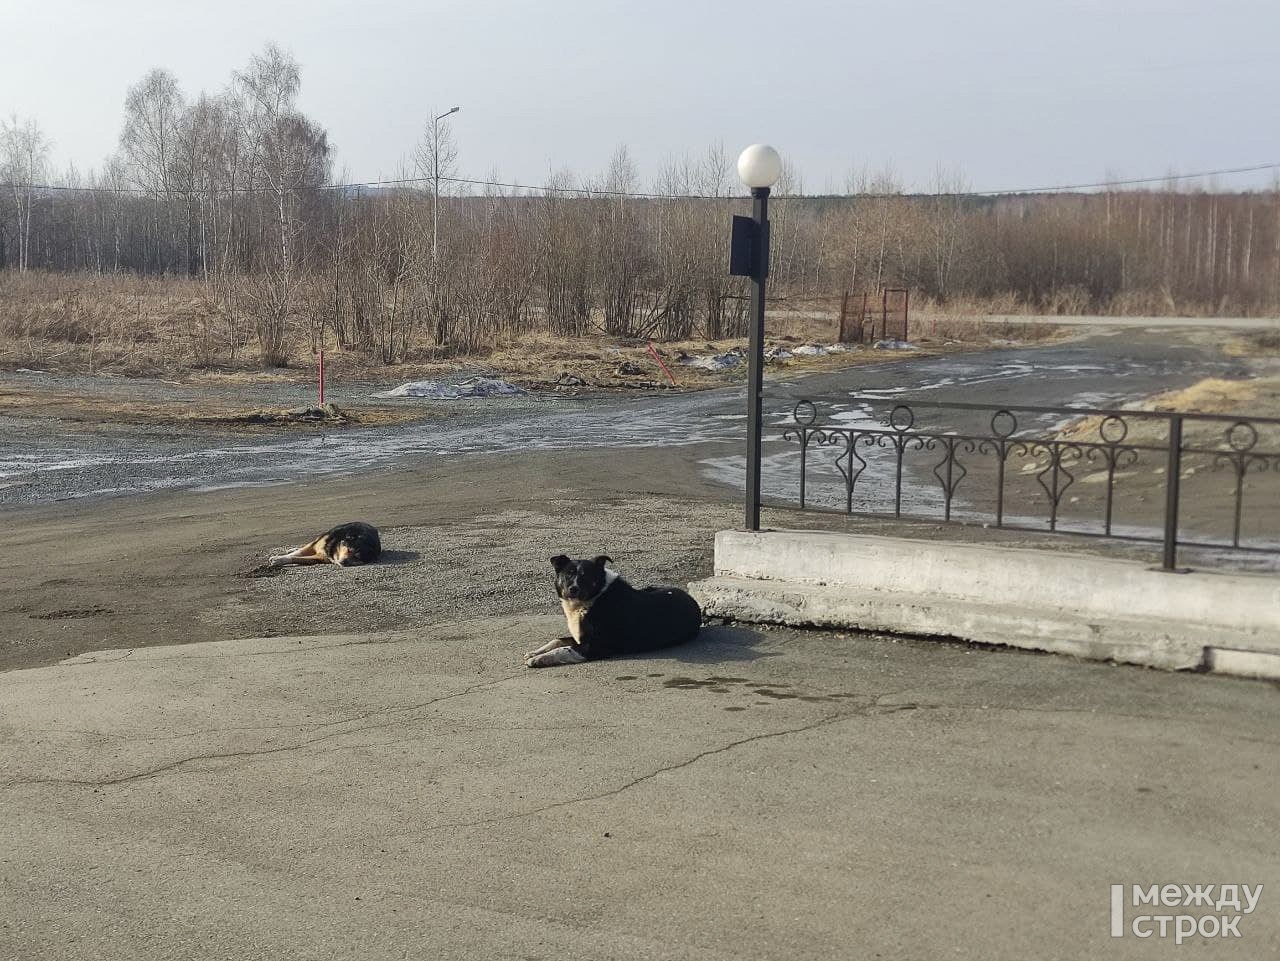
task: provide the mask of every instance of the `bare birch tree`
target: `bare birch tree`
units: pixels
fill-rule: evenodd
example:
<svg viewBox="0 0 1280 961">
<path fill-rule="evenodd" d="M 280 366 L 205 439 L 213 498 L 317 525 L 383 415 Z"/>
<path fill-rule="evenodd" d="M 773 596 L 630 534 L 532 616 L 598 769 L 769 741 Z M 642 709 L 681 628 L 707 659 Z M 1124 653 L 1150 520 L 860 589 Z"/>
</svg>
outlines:
<svg viewBox="0 0 1280 961">
<path fill-rule="evenodd" d="M 21 122 L 15 114 L 7 121 L 0 121 L 0 177 L 8 183 L 14 204 L 18 247 L 18 270 L 24 272 L 29 268 L 34 203 L 37 187 L 46 179 L 50 145 L 34 119 L 28 118 Z"/>
</svg>

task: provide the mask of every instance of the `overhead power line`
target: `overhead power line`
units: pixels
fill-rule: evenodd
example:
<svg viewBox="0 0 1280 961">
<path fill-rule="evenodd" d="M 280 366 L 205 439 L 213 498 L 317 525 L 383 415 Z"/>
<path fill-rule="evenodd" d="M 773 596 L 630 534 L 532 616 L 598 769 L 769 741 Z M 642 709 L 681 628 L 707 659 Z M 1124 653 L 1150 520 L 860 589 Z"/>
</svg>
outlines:
<svg viewBox="0 0 1280 961">
<path fill-rule="evenodd" d="M 865 193 L 834 196 L 903 196 L 984 197 L 1007 195 L 1063 192 L 1175 182 L 1272 170 L 1280 171 L 1280 162 L 1218 169 L 1191 173 L 1044 186 L 964 191 Z M 579 196 L 599 196 L 659 200 L 689 200 L 739 201 L 750 199 L 743 195 L 673 194 L 581 186 L 534 185 L 470 178 L 441 176 L 439 181 L 457 184 Z M 59 184 L 31 184 L 0 182 L 0 189 L 17 189 L 38 191 L 100 193 L 141 196 L 159 195 L 159 191 L 135 187 L 86 186 Z M 295 187 L 289 190 L 350 190 L 383 188 L 433 183 L 431 176 Z M 218 196 L 276 193 L 274 188 L 267 187 L 220 188 L 213 192 Z M 775 195 L 776 200 L 805 199 L 813 195 Z"/>
<path fill-rule="evenodd" d="M 750 199 L 744 196 L 691 194 L 663 194 L 654 192 L 628 191 L 580 186 L 574 187 L 547 185 L 543 186 L 467 178 L 440 176 L 441 182 L 551 193 L 621 197 L 641 199 L 693 199 L 716 200 L 739 200 Z M 433 183 L 434 177 L 416 177 L 348 184 L 336 184 L 324 185 L 323 189 L 356 189 Z"/>
<path fill-rule="evenodd" d="M 1268 163 L 1255 165 L 1214 170 L 1204 172 L 1183 174 L 1169 174 L 1159 177 L 1150 177 L 1104 181 L 1100 182 L 1014 189 L 979 191 L 971 192 L 966 195 L 985 196 L 1007 194 L 1057 192 L 1118 186 L 1125 186 L 1167 182 L 1272 170 L 1280 170 L 1280 163 Z"/>
<path fill-rule="evenodd" d="M 1084 183 L 992 190 L 924 193 L 912 192 L 915 196 L 993 196 L 1011 194 L 1061 192 L 1119 186 L 1127 186 L 1188 180 L 1280 169 L 1280 162 L 1188 173 Z M 665 194 L 653 192 L 615 190 L 603 188 L 523 185 L 518 183 L 442 176 L 440 181 L 470 185 L 570 194 L 581 194 L 649 199 L 748 200 L 744 195 Z M 433 177 L 418 177 L 350 184 L 326 185 L 326 189 L 394 186 L 433 182 Z M 871 194 L 871 196 L 895 196 L 896 194 Z M 774 199 L 788 199 L 785 194 Z M 799 200 L 807 195 L 794 195 Z M 868 194 L 853 194 L 852 196 L 868 196 Z"/>
<path fill-rule="evenodd" d="M 690 194 L 664 194 L 653 192 L 629 191 L 581 186 L 535 185 L 457 177 L 440 176 L 441 182 L 532 191 L 536 192 L 655 199 L 745 200 L 746 196 Z M 156 196 L 163 192 L 157 190 L 137 187 L 80 186 L 60 184 L 31 184 L 0 182 L 0 189 L 29 189 L 39 191 L 102 193 L 141 196 Z M 433 183 L 433 177 L 413 177 L 359 182 L 343 182 L 293 188 L 289 190 L 355 190 L 365 188 L 382 188 Z M 276 193 L 276 189 L 269 187 L 244 187 L 240 188 L 222 188 L 214 191 L 218 196 Z M 182 194 L 181 189 L 173 193 Z"/>
</svg>

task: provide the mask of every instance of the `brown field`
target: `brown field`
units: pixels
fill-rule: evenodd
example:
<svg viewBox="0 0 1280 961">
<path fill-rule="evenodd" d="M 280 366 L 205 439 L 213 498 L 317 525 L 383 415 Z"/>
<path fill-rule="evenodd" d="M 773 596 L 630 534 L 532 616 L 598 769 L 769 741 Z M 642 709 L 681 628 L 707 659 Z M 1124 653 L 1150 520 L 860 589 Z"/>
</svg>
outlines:
<svg viewBox="0 0 1280 961">
<path fill-rule="evenodd" d="M 0 370 L 35 370 L 55 377 L 11 382 L 0 388 L 0 416 L 55 420 L 84 427 L 120 426 L 242 433 L 271 433 L 406 423 L 438 415 L 439 405 L 360 404 L 318 417 L 285 408 L 248 406 L 216 388 L 314 384 L 318 366 L 306 318 L 295 318 L 286 367 L 262 367 L 247 323 L 240 330 L 227 314 L 224 298 L 215 298 L 201 282 L 187 280 L 0 272 Z M 330 339 L 326 347 L 326 374 L 330 385 L 392 385 L 417 380 L 489 374 L 531 391 L 560 393 L 701 390 L 742 382 L 747 365 L 712 371 L 681 363 L 681 357 L 701 357 L 746 349 L 744 338 L 685 340 L 652 344 L 674 379 L 672 384 L 643 341 L 593 334 L 569 338 L 536 330 L 503 336 L 486 349 L 463 354 L 430 348 L 415 351 L 406 362 L 388 366 L 360 351 L 339 349 Z M 909 332 L 919 350 L 904 352 L 872 350 L 868 344 L 848 352 L 770 361 L 770 371 L 823 371 L 894 359 L 970 350 L 1011 341 L 1031 343 L 1064 335 L 1053 327 L 932 319 Z M 838 329 L 839 298 L 781 298 L 770 304 L 768 347 L 789 348 L 804 344 L 831 345 Z M 64 390 L 55 378 L 76 374 L 158 379 L 189 388 L 209 388 L 196 402 L 148 396 L 146 392 Z"/>
<path fill-rule="evenodd" d="M 659 390 L 673 387 L 642 341 L 591 334 L 570 338 L 537 330 L 500 336 L 491 346 L 467 354 L 426 346 L 414 350 L 405 362 L 388 366 L 360 351 L 341 349 L 322 327 L 317 329 L 306 316 L 292 317 L 284 367 L 263 368 L 250 324 L 230 313 L 231 300 L 196 280 L 139 277 L 0 272 L 0 369 L 31 369 L 57 374 L 75 373 L 168 378 L 194 385 L 215 385 L 311 382 L 316 377 L 317 349 L 324 344 L 328 374 L 334 380 L 395 383 L 481 369 L 532 390 Z M 1059 332 L 1043 325 L 979 324 L 956 317 L 914 322 L 910 334 L 923 353 L 963 350 L 1011 341 L 1032 342 L 1060 336 Z M 832 344 L 838 328 L 839 298 L 783 298 L 770 302 L 768 345 Z M 715 354 L 746 346 L 743 338 L 711 340 L 695 339 L 654 344 L 680 389 L 703 389 L 741 380 L 744 367 L 716 373 L 679 364 L 680 355 Z M 778 366 L 816 371 L 887 359 L 886 352 L 866 350 L 778 362 Z M 40 402 L 49 409 L 68 408 L 72 400 L 50 396 Z M 18 405 L 11 391 L 0 403 L 11 411 Z M 224 416 L 246 418 L 253 411 L 231 411 Z M 121 417 L 153 416 L 121 410 Z M 158 413 L 165 423 L 180 414 Z"/>
</svg>

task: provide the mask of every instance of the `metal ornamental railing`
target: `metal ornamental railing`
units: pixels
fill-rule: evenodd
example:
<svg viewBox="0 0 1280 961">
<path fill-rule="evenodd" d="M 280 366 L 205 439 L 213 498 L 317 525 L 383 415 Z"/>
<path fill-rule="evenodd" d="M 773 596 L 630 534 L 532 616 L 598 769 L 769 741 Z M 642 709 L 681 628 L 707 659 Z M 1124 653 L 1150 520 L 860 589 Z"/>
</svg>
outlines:
<svg viewBox="0 0 1280 961">
<path fill-rule="evenodd" d="M 1176 412 L 932 402 L 895 403 L 878 397 L 853 395 L 823 409 L 816 401 L 800 400 L 781 438 L 798 445 L 798 504 L 801 509 L 835 510 L 850 515 L 973 524 L 1010 530 L 1161 543 L 1163 568 L 1176 570 L 1180 547 L 1280 554 L 1280 419 Z"/>
</svg>

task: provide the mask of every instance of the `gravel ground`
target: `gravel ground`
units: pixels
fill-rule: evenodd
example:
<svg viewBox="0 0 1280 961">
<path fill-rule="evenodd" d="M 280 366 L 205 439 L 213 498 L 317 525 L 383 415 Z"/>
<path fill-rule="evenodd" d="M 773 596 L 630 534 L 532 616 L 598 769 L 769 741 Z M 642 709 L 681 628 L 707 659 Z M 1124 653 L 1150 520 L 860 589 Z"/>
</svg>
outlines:
<svg viewBox="0 0 1280 961">
<path fill-rule="evenodd" d="M 548 559 L 555 553 L 610 554 L 623 574 L 634 580 L 685 583 L 710 571 L 713 531 L 732 524 L 740 511 L 736 494 L 702 480 L 692 450 L 647 448 L 632 451 L 530 452 L 519 458 L 480 455 L 418 469 L 324 478 L 278 487 L 223 490 L 207 494 L 165 493 L 17 509 L 7 513 L 7 550 L 0 552 L 0 580 L 9 589 L 0 605 L 0 669 L 46 664 L 83 651 L 283 634 L 296 635 L 416 627 L 475 614 L 556 612 Z M 327 565 L 255 576 L 269 554 L 304 542 L 338 521 L 366 519 L 382 529 L 387 562 L 350 570 Z"/>
<path fill-rule="evenodd" d="M 261 635 L 297 633 L 298 611 L 310 621 L 344 624 L 343 630 L 377 631 L 427 624 L 439 619 L 558 612 L 549 557 L 562 552 L 577 557 L 610 554 L 616 570 L 638 585 L 650 583 L 683 584 L 711 573 L 711 538 L 715 530 L 733 525 L 737 516 L 736 505 L 653 495 L 623 498 L 591 499 L 565 496 L 441 524 L 383 527 L 384 561 L 367 567 L 344 569 L 321 566 L 270 569 L 249 577 L 250 590 L 203 616 L 232 635 L 247 622 Z"/>
</svg>

